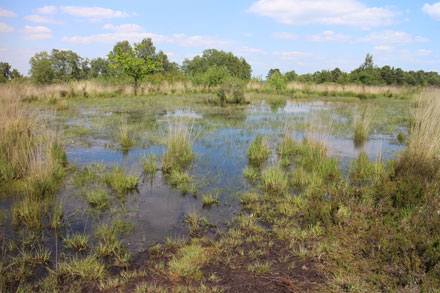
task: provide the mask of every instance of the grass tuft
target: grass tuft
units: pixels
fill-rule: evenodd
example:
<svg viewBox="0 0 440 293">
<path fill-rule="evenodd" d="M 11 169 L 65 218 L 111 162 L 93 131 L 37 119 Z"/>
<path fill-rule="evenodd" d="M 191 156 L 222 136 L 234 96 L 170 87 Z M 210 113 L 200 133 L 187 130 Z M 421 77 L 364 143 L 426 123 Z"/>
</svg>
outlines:
<svg viewBox="0 0 440 293">
<path fill-rule="evenodd" d="M 264 140 L 262 135 L 260 134 L 255 137 L 255 138 L 251 145 L 250 144 L 248 156 L 251 163 L 255 166 L 260 166 L 268 159 L 271 152 L 269 148 Z"/>
</svg>

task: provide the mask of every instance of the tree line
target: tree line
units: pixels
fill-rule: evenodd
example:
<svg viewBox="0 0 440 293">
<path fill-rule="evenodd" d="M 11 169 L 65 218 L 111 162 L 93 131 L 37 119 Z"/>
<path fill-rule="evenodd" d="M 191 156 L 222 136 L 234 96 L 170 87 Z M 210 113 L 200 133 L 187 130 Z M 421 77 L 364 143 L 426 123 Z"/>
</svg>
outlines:
<svg viewBox="0 0 440 293">
<path fill-rule="evenodd" d="M 176 62 L 170 62 L 168 56 L 161 50 L 157 51 L 150 37 L 131 45 L 128 41 L 117 42 L 107 56 L 91 59 L 83 58 L 71 50 L 60 50 L 54 49 L 50 52 L 43 51 L 35 54 L 30 60 L 29 79 L 36 84 L 47 84 L 91 79 L 129 81 L 134 83 L 135 92 L 139 81 L 188 80 L 197 85 L 214 86 L 233 80 L 238 82 L 251 80 L 252 68 L 244 58 L 235 56 L 231 53 L 213 49 L 209 49 L 191 59 L 185 59 L 180 67 Z M 283 73 L 278 69 L 270 69 L 266 77 L 266 81 L 275 85 L 294 81 L 310 83 L 330 83 L 376 85 L 440 86 L 440 76 L 437 72 L 413 71 L 405 71 L 401 69 L 388 66 L 379 67 L 374 64 L 372 55 L 367 54 L 365 60 L 359 67 L 348 73 L 336 68 L 332 70 L 324 70 L 306 74 L 298 75 L 294 70 Z M 0 82 L 17 79 L 27 79 L 5 62 L 0 62 Z"/>
<path fill-rule="evenodd" d="M 295 81 L 309 83 L 328 83 L 351 84 L 374 85 L 398 85 L 421 86 L 440 86 L 440 75 L 436 72 L 426 72 L 422 70 L 416 71 L 405 71 L 400 68 L 387 66 L 379 67 L 374 64 L 372 55 L 367 53 L 365 60 L 360 66 L 349 73 L 344 72 L 338 68 L 331 70 L 324 70 L 301 75 L 296 74 L 294 70 L 282 74 L 279 69 L 270 69 L 266 78 L 268 80 L 273 79 L 277 80 L 282 79 L 286 82 Z"/>
</svg>

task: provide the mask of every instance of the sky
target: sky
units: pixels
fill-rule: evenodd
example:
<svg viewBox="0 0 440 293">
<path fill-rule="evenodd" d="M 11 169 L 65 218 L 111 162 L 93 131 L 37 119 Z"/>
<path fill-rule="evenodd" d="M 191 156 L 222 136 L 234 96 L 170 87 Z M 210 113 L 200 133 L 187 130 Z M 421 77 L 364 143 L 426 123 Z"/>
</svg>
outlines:
<svg viewBox="0 0 440 293">
<path fill-rule="evenodd" d="M 208 0 L 112 1 L 80 1 L 54 0 L 12 1 L 0 0 L 0 62 L 6 62 L 24 74 L 29 74 L 29 60 L 35 53 L 54 49 L 71 50 L 86 58 L 105 57 L 117 41 L 139 42 L 144 38 L 151 37 L 156 48 L 168 54 L 170 60 L 181 64 L 185 58 L 192 58 L 207 49 L 213 48 L 230 52 L 245 58 L 252 67 L 254 76 L 265 77 L 270 68 L 278 68 L 283 72 L 294 70 L 301 74 L 337 68 L 350 72 L 362 63 L 367 53 L 372 54 L 376 65 L 381 66 L 388 65 L 408 70 L 440 71 L 440 1 L 396 0 L 375 1 L 347 0 L 240 0 Z"/>
</svg>

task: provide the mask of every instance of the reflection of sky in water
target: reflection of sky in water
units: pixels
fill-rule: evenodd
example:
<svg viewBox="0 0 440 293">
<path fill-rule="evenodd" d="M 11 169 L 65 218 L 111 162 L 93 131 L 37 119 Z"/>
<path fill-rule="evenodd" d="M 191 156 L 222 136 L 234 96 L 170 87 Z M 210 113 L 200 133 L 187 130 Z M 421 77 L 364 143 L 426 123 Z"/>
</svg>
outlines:
<svg viewBox="0 0 440 293">
<path fill-rule="evenodd" d="M 245 112 L 247 116 L 232 127 L 226 125 L 208 134 L 202 134 L 194 143 L 193 149 L 197 156 L 189 171 L 198 187 L 198 198 L 190 195 L 182 196 L 180 192 L 168 185 L 162 178 L 160 172 L 153 178 L 143 176 L 140 161 L 142 154 L 155 153 L 159 159 L 167 146 L 154 145 L 129 151 L 125 154 L 119 151 L 112 150 L 108 146 L 111 141 L 107 138 L 92 139 L 92 147 L 67 146 L 66 151 L 70 164 L 85 165 L 100 161 L 109 167 L 117 163 L 140 177 L 138 191 L 125 197 L 123 218 L 135 224 L 133 231 L 124 237 L 124 242 L 132 252 L 144 249 L 168 236 L 184 236 L 185 226 L 182 219 L 191 212 L 195 211 L 204 216 L 212 223 L 222 226 L 225 222 L 230 220 L 240 209 L 240 205 L 234 194 L 252 187 L 243 178 L 242 172 L 248 163 L 247 154 L 249 146 L 257 133 L 263 133 L 268 137 L 272 152 L 269 164 L 277 162 L 276 148 L 281 141 L 286 119 L 309 117 L 308 113 L 325 109 L 331 110 L 333 106 L 328 103 L 315 101 L 309 103 L 289 101 L 273 108 L 265 102 L 250 105 Z M 345 174 L 350 161 L 356 158 L 361 151 L 365 151 L 371 160 L 375 160 L 378 154 L 387 159 L 391 158 L 404 147 L 395 143 L 395 137 L 374 133 L 362 148 L 355 148 L 352 139 L 331 136 L 322 137 L 327 147 L 329 156 L 338 156 Z M 99 224 L 109 222 L 111 217 L 109 209 L 104 215 L 91 215 L 87 201 L 75 194 L 79 191 L 71 186 L 66 186 L 58 193 L 58 198 L 63 200 L 65 216 L 68 221 L 68 231 L 93 234 Z M 179 109 L 171 111 L 164 111 L 157 115 L 156 119 L 183 117 L 198 119 L 204 117 L 191 109 Z M 202 208 L 202 197 L 204 193 L 218 194 L 222 204 L 210 209 Z M 133 121 L 145 117 L 146 113 L 141 110 L 127 114 L 127 121 Z M 81 117 L 63 123 L 68 125 L 83 124 L 87 122 L 86 117 Z M 293 136 L 298 140 L 303 139 L 304 132 L 296 132 Z M 82 111 L 83 115 L 98 115 L 95 110 Z M 112 195 L 111 202 L 114 208 L 121 204 Z M 210 122 L 210 115 L 205 115 L 208 125 Z M 7 207 L 11 204 L 2 202 L 0 204 Z M 347 119 L 344 117 L 335 117 L 339 119 Z M 217 117 L 214 123 L 219 123 Z"/>
<path fill-rule="evenodd" d="M 184 117 L 198 119 L 202 118 L 203 116 L 190 109 L 178 109 L 174 111 L 167 111 L 167 115 L 166 113 L 165 117 Z"/>
</svg>

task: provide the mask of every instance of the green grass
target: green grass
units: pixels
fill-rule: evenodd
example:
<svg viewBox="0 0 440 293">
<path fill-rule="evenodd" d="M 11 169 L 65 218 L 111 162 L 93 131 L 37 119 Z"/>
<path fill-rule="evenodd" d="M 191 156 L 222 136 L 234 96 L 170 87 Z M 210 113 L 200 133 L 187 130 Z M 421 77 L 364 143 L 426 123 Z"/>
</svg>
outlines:
<svg viewBox="0 0 440 293">
<path fill-rule="evenodd" d="M 95 190 L 88 193 L 87 194 L 87 199 L 90 205 L 91 206 L 99 210 L 103 210 L 109 206 L 109 199 L 107 194 L 105 190 L 99 189 L 95 189 Z"/>
<path fill-rule="evenodd" d="M 249 148 L 248 156 L 249 160 L 252 164 L 256 166 L 260 166 L 268 159 L 271 152 L 269 148 L 264 140 L 263 136 L 261 134 L 257 135 L 252 143 Z"/>
<path fill-rule="evenodd" d="M 206 218 L 201 216 L 194 211 L 193 211 L 185 218 L 184 222 L 188 224 L 189 226 L 189 234 L 192 236 L 200 236 L 201 233 L 210 225 Z"/>
<path fill-rule="evenodd" d="M 255 182 L 259 180 L 260 178 L 260 173 L 258 169 L 252 167 L 248 167 L 248 166 L 243 170 L 243 174 L 244 178 L 252 182 Z"/>
<path fill-rule="evenodd" d="M 88 250 L 89 246 L 88 244 L 89 240 L 89 236 L 81 234 L 73 234 L 64 239 L 63 238 L 64 246 L 68 249 L 72 249 L 77 251 L 80 252 Z"/>
<path fill-rule="evenodd" d="M 169 261 L 168 265 L 170 278 L 173 280 L 180 280 L 199 281 L 203 276 L 201 269 L 203 265 L 209 261 L 209 254 L 207 249 L 202 247 L 199 243 L 195 242 L 187 246 L 180 248 L 176 255 Z"/>
<path fill-rule="evenodd" d="M 379 159 L 376 163 L 370 162 L 365 152 L 361 152 L 356 160 L 351 163 L 349 176 L 352 183 L 357 186 L 362 185 L 369 183 L 373 183 L 381 177 L 385 173 L 385 169 L 383 164 Z"/>
<path fill-rule="evenodd" d="M 279 166 L 273 166 L 263 171 L 261 176 L 262 188 L 263 190 L 269 193 L 276 194 L 282 194 L 286 192 L 288 188 L 288 179 L 286 174 L 281 170 Z"/>
<path fill-rule="evenodd" d="M 192 126 L 188 124 L 187 120 L 182 119 L 180 120 L 176 119 L 174 122 L 170 122 L 168 133 L 167 142 L 167 149 L 162 156 L 162 169 L 165 173 L 169 173 L 173 170 L 182 170 L 188 166 L 191 163 L 195 156 L 192 149 L 192 145 L 191 136 Z"/>
<path fill-rule="evenodd" d="M 31 195 L 28 195 L 14 205 L 12 209 L 13 220 L 13 224 L 17 226 L 25 226 L 31 229 L 41 230 L 43 226 L 43 216 L 47 213 L 48 209 L 46 202 L 43 200 Z"/>
<path fill-rule="evenodd" d="M 113 166 L 112 172 L 105 174 L 103 178 L 106 185 L 114 190 L 117 194 L 122 195 L 130 191 L 135 189 L 137 185 L 138 179 L 135 175 L 128 175 L 123 171 L 121 167 L 117 166 Z"/>
<path fill-rule="evenodd" d="M 158 158 L 155 154 L 149 153 L 147 157 L 145 154 L 142 155 L 141 160 L 141 165 L 143 169 L 146 174 L 155 174 L 158 169 L 158 164 L 157 166 Z"/>
<path fill-rule="evenodd" d="M 60 263 L 58 268 L 55 273 L 57 278 L 62 280 L 65 282 L 68 280 L 73 281 L 79 279 L 85 281 L 91 281 L 102 280 L 107 274 L 105 266 L 92 256 L 88 256 L 82 259 L 74 258 L 68 262 L 64 262 Z"/>
<path fill-rule="evenodd" d="M 370 132 L 371 125 L 373 113 L 373 108 L 369 105 L 363 109 L 360 113 L 354 114 L 356 115 L 354 121 L 354 141 L 355 145 L 360 146 L 367 140 Z"/>
<path fill-rule="evenodd" d="M 202 200 L 203 206 L 207 206 L 208 207 L 214 205 L 214 204 L 217 205 L 220 203 L 218 196 L 219 195 L 213 196 L 211 194 L 207 195 L 204 194 L 202 197 Z"/>
<path fill-rule="evenodd" d="M 130 130 L 128 125 L 126 117 L 124 116 L 120 121 L 118 127 L 118 135 L 120 146 L 123 151 L 127 151 L 132 148 L 135 142 L 133 138 Z"/>
</svg>

